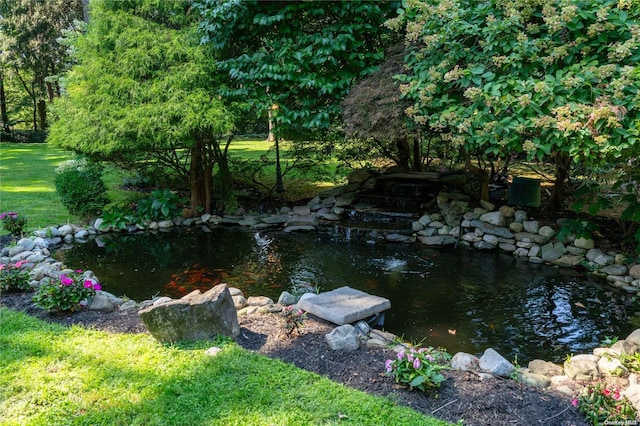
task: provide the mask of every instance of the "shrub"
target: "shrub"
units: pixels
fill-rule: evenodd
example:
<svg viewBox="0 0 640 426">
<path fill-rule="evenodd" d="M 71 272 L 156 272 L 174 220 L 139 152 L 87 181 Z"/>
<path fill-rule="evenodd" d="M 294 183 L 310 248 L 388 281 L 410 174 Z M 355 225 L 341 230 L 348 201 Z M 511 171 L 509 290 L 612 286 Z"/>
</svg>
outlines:
<svg viewBox="0 0 640 426">
<path fill-rule="evenodd" d="M 169 219 L 176 216 L 180 213 L 180 209 L 178 205 L 179 201 L 179 197 L 170 190 L 165 188 L 164 190 L 157 189 L 152 192 L 149 197 L 142 199 L 138 202 L 137 213 L 141 219 L 157 220 L 162 219 Z"/>
<path fill-rule="evenodd" d="M 389 359 L 385 361 L 385 367 L 387 374 L 394 376 L 397 383 L 401 383 L 409 387 L 411 390 L 416 389 L 423 391 L 430 389 L 439 388 L 444 379 L 440 371 L 448 368 L 448 364 L 450 360 L 450 356 L 446 351 L 430 347 L 417 349 L 412 347 L 408 352 L 402 351 L 397 354 L 397 359 L 393 360 Z"/>
<path fill-rule="evenodd" d="M 62 164 L 56 171 L 55 183 L 56 189 L 64 205 L 70 213 L 83 217 L 99 214 L 103 208 L 109 201 L 106 193 L 107 189 L 105 184 L 102 179 L 102 167 L 96 164 L 89 163 L 86 159 L 79 159 L 77 160 L 70 160 Z"/>
<path fill-rule="evenodd" d="M 36 291 L 33 300 L 37 306 L 48 311 L 68 311 L 73 312 L 86 305 L 101 288 L 100 284 L 84 277 L 81 270 L 76 270 L 67 274 L 62 274 L 58 280 L 52 280 L 44 281 Z"/>
<path fill-rule="evenodd" d="M 306 313 L 303 311 L 298 309 L 298 310 L 293 309 L 293 306 L 289 305 L 283 309 L 282 314 L 284 321 L 284 328 L 287 333 L 287 336 L 290 336 L 294 330 L 299 334 L 301 334 L 300 328 L 303 326 L 304 319 L 306 318 Z"/>
<path fill-rule="evenodd" d="M 610 389 L 603 383 L 595 383 L 586 387 L 580 397 L 572 402 L 574 406 L 578 406 L 579 408 L 594 425 L 603 424 L 622 424 L 629 423 L 637 419 L 635 410 L 631 404 L 626 398 L 622 397 L 618 389 Z"/>
<path fill-rule="evenodd" d="M 30 281 L 29 274 L 26 268 L 22 268 L 27 262 L 24 260 L 11 264 L 0 264 L 0 292 L 7 291 L 7 292 L 14 291 L 22 291 L 30 289 L 29 283 Z"/>
<path fill-rule="evenodd" d="M 4 229 L 11 233 L 14 236 L 21 236 L 26 225 L 27 221 L 26 216 L 21 215 L 15 212 L 6 212 L 1 214 L 0 215 L 0 219 L 2 222 Z"/>
</svg>

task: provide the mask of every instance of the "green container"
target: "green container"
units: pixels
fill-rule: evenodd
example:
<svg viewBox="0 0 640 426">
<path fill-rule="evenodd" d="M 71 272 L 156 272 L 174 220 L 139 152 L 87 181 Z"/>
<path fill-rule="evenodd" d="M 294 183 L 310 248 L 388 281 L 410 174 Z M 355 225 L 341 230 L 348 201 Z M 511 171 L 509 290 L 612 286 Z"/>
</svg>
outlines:
<svg viewBox="0 0 640 426">
<path fill-rule="evenodd" d="M 519 177 L 514 177 L 508 192 L 508 200 L 510 205 L 518 206 L 539 207 L 540 203 L 541 193 L 540 180 L 536 179 Z"/>
</svg>

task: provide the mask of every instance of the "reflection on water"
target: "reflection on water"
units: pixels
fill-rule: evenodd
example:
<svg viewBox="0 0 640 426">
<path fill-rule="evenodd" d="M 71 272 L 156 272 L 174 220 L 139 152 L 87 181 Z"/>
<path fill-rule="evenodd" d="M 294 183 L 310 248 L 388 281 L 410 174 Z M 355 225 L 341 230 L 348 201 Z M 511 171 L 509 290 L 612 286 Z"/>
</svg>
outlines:
<svg viewBox="0 0 640 426">
<path fill-rule="evenodd" d="M 625 337 L 633 328 L 627 317 L 636 314 L 625 304 L 626 296 L 611 288 L 592 284 L 574 271 L 524 263 L 510 255 L 466 250 L 436 250 L 417 244 L 372 244 L 356 240 L 337 239 L 327 234 L 287 234 L 279 232 L 258 232 L 234 228 L 216 228 L 208 232 L 192 229 L 178 232 L 121 236 L 106 240 L 106 244 L 78 245 L 55 254 L 70 266 L 94 271 L 107 291 L 140 301 L 155 295 L 181 296 L 195 289 L 205 290 L 221 282 L 242 289 L 246 295 L 265 295 L 276 299 L 283 290 L 300 293 L 318 288 L 325 291 L 347 285 L 391 300 L 392 307 L 386 314 L 385 328 L 409 341 L 445 347 L 451 352 L 464 351 L 477 354 L 491 346 L 512 360 L 517 356 L 520 363 L 539 357 L 559 361 L 570 353 L 585 353 L 607 336 Z"/>
</svg>

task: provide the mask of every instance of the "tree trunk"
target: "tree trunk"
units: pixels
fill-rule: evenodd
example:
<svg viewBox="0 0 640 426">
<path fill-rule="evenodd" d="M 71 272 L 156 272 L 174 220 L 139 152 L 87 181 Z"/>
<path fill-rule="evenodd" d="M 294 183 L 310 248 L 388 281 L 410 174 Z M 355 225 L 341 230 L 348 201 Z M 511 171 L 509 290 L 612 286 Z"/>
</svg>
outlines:
<svg viewBox="0 0 640 426">
<path fill-rule="evenodd" d="M 271 143 L 275 142 L 275 136 L 274 132 L 275 124 L 273 118 L 272 110 L 270 108 L 268 111 L 268 135 L 267 142 L 271 142 Z"/>
<path fill-rule="evenodd" d="M 204 186 L 202 167 L 202 157 L 203 145 L 200 140 L 196 140 L 191 148 L 190 169 L 190 182 L 191 216 L 196 215 L 200 209 L 205 207 Z"/>
<path fill-rule="evenodd" d="M 406 170 L 410 170 L 410 163 L 411 149 L 405 137 L 402 137 L 396 140 L 396 148 L 398 152 L 398 158 L 399 166 Z"/>
<path fill-rule="evenodd" d="M 422 169 L 422 162 L 421 141 L 419 135 L 414 135 L 413 142 L 413 171 L 420 172 Z"/>
<path fill-rule="evenodd" d="M 551 212 L 561 211 L 563 207 L 563 202 L 566 194 L 565 189 L 565 183 L 569 176 L 571 164 L 571 159 L 567 153 L 556 153 L 554 156 L 556 172 L 556 177 L 550 198 L 545 206 L 545 210 Z"/>
<path fill-rule="evenodd" d="M 6 133 L 10 132 L 9 122 L 4 85 L 4 74 L 0 71 L 0 116 L 2 123 L 2 132 Z"/>
<path fill-rule="evenodd" d="M 45 130 L 47 126 L 47 122 L 46 103 L 45 101 L 41 99 L 41 100 L 37 101 L 37 106 L 38 118 L 41 130 Z"/>
</svg>

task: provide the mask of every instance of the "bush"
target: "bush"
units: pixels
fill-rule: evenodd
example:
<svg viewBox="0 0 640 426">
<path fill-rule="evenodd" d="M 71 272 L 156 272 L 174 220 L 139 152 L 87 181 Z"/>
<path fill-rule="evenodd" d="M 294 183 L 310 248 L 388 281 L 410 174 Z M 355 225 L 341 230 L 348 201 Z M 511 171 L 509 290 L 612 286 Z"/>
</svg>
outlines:
<svg viewBox="0 0 640 426">
<path fill-rule="evenodd" d="M 62 274 L 58 280 L 50 280 L 42 282 L 33 298 L 34 303 L 39 307 L 48 311 L 68 311 L 73 312 L 89 303 L 97 291 L 101 290 L 100 284 L 84 277 L 81 270 L 76 270 L 68 274 Z"/>
<path fill-rule="evenodd" d="M 412 390 L 417 389 L 424 391 L 429 389 L 438 388 L 444 379 L 440 371 L 449 367 L 447 365 L 450 360 L 450 356 L 446 351 L 432 348 L 432 347 L 416 349 L 412 347 L 408 352 L 399 352 L 395 360 L 388 359 L 385 363 L 386 373 L 395 377 L 396 382 L 406 385 Z"/>
<path fill-rule="evenodd" d="M 28 262 L 24 261 L 19 261 L 14 264 L 0 264 L 0 292 L 22 291 L 30 289 L 29 282 L 30 280 L 28 271 L 23 266 Z"/>
<path fill-rule="evenodd" d="M 2 222 L 4 229 L 11 233 L 14 236 L 21 236 L 26 225 L 27 221 L 26 217 L 15 212 L 8 212 L 0 214 L 0 219 Z"/>
<path fill-rule="evenodd" d="M 106 195 L 107 188 L 102 179 L 102 169 L 99 165 L 88 163 L 86 159 L 81 159 L 77 160 L 69 160 L 56 169 L 55 187 L 64 205 L 70 213 L 83 217 L 99 214 L 110 199 Z"/>
<path fill-rule="evenodd" d="M 181 211 L 179 204 L 179 197 L 170 190 L 165 188 L 164 190 L 157 189 L 152 192 L 149 197 L 139 200 L 137 208 L 137 213 L 140 219 L 156 220 L 169 219 L 178 216 Z"/>
<path fill-rule="evenodd" d="M 622 396 L 619 389 L 610 389 L 603 383 L 590 384 L 585 388 L 579 398 L 572 401 L 573 405 L 578 407 L 594 425 L 605 424 L 630 424 L 635 423 L 636 418 L 636 412 L 629 400 Z"/>
</svg>

